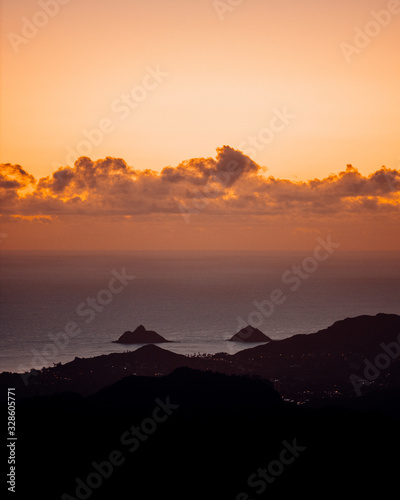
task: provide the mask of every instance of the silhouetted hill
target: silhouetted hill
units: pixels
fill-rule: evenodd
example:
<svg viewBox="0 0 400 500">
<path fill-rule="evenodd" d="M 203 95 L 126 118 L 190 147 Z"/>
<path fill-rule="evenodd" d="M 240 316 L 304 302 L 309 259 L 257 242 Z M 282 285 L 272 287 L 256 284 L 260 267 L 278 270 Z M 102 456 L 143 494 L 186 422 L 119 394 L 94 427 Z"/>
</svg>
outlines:
<svg viewBox="0 0 400 500">
<path fill-rule="evenodd" d="M 356 392 L 351 378 L 352 374 L 364 380 L 366 367 L 374 364 L 377 357 L 382 361 L 381 354 L 385 355 L 388 361 L 386 369 L 377 369 L 378 377 L 360 389 L 363 393 L 379 389 L 400 386 L 400 316 L 387 314 L 379 314 L 375 316 L 362 316 L 354 318 L 348 318 L 314 334 L 304 335 L 296 335 L 286 339 L 273 342 L 241 351 L 232 356 L 232 364 L 240 367 L 243 372 L 250 371 L 266 378 L 278 379 L 281 393 L 290 398 L 306 401 L 312 397 L 327 397 L 354 396 Z M 399 357 L 386 355 L 383 344 L 387 346 L 392 343 L 398 346 Z"/>
<path fill-rule="evenodd" d="M 130 344 L 151 344 L 164 343 L 173 342 L 166 339 L 160 335 L 156 332 L 151 330 L 147 330 L 143 325 L 139 325 L 134 331 L 126 331 L 118 340 L 114 341 L 115 343 Z"/>
<path fill-rule="evenodd" d="M 219 407 L 227 408 L 230 404 L 237 411 L 241 404 L 246 412 L 251 407 L 258 404 L 262 400 L 264 405 L 279 404 L 283 401 L 269 381 L 262 379 L 256 379 L 246 376 L 229 375 L 218 373 L 201 371 L 186 367 L 181 367 L 164 377 L 143 377 L 131 376 L 123 379 L 109 387 L 103 389 L 89 399 L 93 401 L 104 401 L 107 405 L 114 404 L 118 401 L 139 403 L 151 403 L 158 394 L 170 395 L 172 399 L 178 400 L 184 403 L 196 406 L 200 400 L 204 400 L 215 409 Z"/>
<path fill-rule="evenodd" d="M 267 381 L 241 376 L 232 376 L 183 368 L 179 368 L 167 376 L 157 377 L 130 376 L 91 396 L 85 397 L 69 394 L 37 397 L 18 401 L 18 495 L 14 498 L 71 499 L 83 498 L 104 499 L 146 498 L 150 500 L 164 498 L 202 500 L 206 498 L 222 500 L 258 498 L 261 493 L 267 498 L 286 498 L 304 491 L 308 498 L 320 498 L 329 494 L 340 494 L 352 497 L 361 496 L 377 488 L 383 497 L 391 494 L 398 481 L 398 465 L 392 453 L 400 445 L 399 420 L 386 417 L 375 412 L 345 409 L 336 407 L 300 408 L 284 402 Z M 261 480 L 258 472 L 263 470 L 268 480 Z M 111 459 L 119 462 L 111 466 Z"/>
<path fill-rule="evenodd" d="M 361 353 L 364 355 L 376 354 L 380 350 L 378 345 L 382 342 L 391 342 L 396 340 L 398 334 L 400 334 L 400 316 L 391 314 L 378 314 L 374 316 L 367 315 L 350 318 L 335 322 L 332 326 L 313 334 L 308 334 L 296 335 L 267 345 L 253 348 L 262 352 L 282 352 L 296 354 L 307 353 L 324 354 L 329 353 L 348 352 Z M 244 350 L 237 355 L 237 358 L 244 354 Z"/>
<path fill-rule="evenodd" d="M 55 392 L 72 391 L 84 394 L 90 394 L 129 375 L 160 375 L 169 373 L 178 367 L 190 365 L 190 358 L 163 349 L 154 344 L 148 344 L 140 347 L 134 351 L 97 356 L 93 358 L 82 358 L 76 357 L 73 361 L 36 371 L 23 377 L 19 374 L 4 373 L 0 374 L 0 387 L 16 387 L 18 397 L 42 394 L 51 394 Z"/>
<path fill-rule="evenodd" d="M 229 341 L 242 342 L 248 343 L 269 342 L 272 340 L 266 335 L 258 329 L 249 325 L 243 328 L 232 337 Z"/>
</svg>

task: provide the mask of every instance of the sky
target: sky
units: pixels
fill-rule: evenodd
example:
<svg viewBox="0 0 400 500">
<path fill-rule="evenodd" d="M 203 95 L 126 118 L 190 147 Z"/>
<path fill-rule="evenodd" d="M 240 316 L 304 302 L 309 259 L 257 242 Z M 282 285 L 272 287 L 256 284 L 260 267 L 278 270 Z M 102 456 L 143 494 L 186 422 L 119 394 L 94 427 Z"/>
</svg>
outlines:
<svg viewBox="0 0 400 500">
<path fill-rule="evenodd" d="M 335 234 L 345 249 L 400 249 L 399 222 L 400 121 L 400 62 L 400 1 L 396 0 L 190 0 L 1 0 L 0 186 L 2 211 L 0 241 L 1 249 L 295 249 L 312 248 L 318 235 Z"/>
</svg>

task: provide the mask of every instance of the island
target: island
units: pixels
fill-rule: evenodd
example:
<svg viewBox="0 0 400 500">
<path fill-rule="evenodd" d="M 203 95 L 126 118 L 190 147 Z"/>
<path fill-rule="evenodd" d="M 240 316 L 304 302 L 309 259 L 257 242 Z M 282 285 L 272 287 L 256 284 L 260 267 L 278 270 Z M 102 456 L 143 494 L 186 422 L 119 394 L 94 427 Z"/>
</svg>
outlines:
<svg viewBox="0 0 400 500">
<path fill-rule="evenodd" d="M 143 325 L 139 325 L 134 331 L 127 331 L 117 340 L 113 343 L 130 344 L 151 344 L 166 343 L 173 342 L 166 339 L 160 335 L 156 332 L 151 330 L 147 330 Z"/>
<path fill-rule="evenodd" d="M 258 329 L 249 325 L 243 328 L 238 332 L 230 339 L 227 340 L 230 341 L 241 342 L 252 343 L 269 342 L 273 339 L 270 338 Z"/>
</svg>

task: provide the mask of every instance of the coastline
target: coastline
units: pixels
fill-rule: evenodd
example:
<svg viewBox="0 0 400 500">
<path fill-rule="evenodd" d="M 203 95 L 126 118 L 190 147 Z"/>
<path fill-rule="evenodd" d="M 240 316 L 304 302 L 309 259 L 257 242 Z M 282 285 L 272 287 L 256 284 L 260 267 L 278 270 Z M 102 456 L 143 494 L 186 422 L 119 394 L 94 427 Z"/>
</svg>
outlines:
<svg viewBox="0 0 400 500">
<path fill-rule="evenodd" d="M 316 399 L 350 397 L 396 386 L 399 382 L 397 370 L 400 365 L 400 360 L 393 354 L 381 377 L 369 381 L 365 374 L 375 357 L 379 360 L 383 355 L 382 349 L 392 349 L 394 354 L 400 326 L 400 315 L 379 314 L 375 316 L 362 316 L 338 321 L 326 329 L 312 334 L 299 334 L 284 339 L 258 344 L 234 342 L 228 344 L 238 344 L 238 349 L 233 355 L 222 351 L 212 354 L 201 353 L 189 355 L 180 354 L 170 349 L 171 344 L 155 344 L 135 345 L 136 349 L 86 358 L 75 357 L 73 361 L 19 374 L 6 372 L 0 374 L 0 386 L 12 385 L 20 388 L 20 395 L 47 394 L 69 390 L 84 394 L 92 393 L 129 375 L 142 376 L 164 376 L 181 367 L 238 375 L 256 376 L 273 381 L 283 397 L 301 404 Z"/>
</svg>

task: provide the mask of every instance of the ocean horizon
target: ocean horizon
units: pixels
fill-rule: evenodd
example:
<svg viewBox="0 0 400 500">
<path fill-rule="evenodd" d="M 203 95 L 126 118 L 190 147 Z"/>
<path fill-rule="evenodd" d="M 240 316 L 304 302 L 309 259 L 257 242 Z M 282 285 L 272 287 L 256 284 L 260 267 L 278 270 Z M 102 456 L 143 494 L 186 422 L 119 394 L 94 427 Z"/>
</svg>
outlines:
<svg viewBox="0 0 400 500">
<path fill-rule="evenodd" d="M 136 349 L 141 345 L 124 345 L 112 343 L 128 330 L 133 330 L 142 323 L 148 330 L 154 330 L 174 343 L 161 344 L 162 348 L 186 355 L 226 352 L 231 354 L 254 345 L 226 341 L 249 323 L 273 339 L 282 339 L 297 334 L 311 334 L 347 317 L 383 313 L 400 314 L 400 252 L 346 252 L 339 250 L 323 253 L 324 259 L 316 259 L 312 251 L 281 252 L 273 251 L 148 251 L 114 252 L 4 251 L 0 254 L 1 296 L 0 335 L 1 350 L 0 371 L 21 372 L 70 361 L 77 357 L 84 358 Z"/>
</svg>

